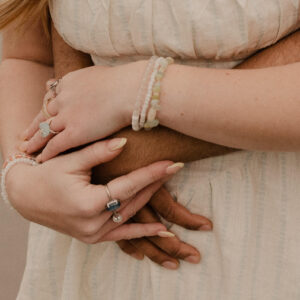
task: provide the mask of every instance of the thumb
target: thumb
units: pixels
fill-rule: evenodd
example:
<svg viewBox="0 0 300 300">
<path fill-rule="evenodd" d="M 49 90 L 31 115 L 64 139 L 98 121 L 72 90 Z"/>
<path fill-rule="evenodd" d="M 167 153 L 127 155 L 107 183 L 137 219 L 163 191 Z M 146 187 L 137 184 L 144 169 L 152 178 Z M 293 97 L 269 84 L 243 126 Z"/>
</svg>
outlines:
<svg viewBox="0 0 300 300">
<path fill-rule="evenodd" d="M 74 165 L 78 166 L 78 169 L 83 171 L 92 169 L 94 167 L 100 164 L 110 161 L 118 155 L 120 154 L 127 141 L 127 138 L 116 138 L 113 139 L 97 142 L 82 149 L 74 152 L 68 155 L 68 164 L 74 166 Z"/>
</svg>

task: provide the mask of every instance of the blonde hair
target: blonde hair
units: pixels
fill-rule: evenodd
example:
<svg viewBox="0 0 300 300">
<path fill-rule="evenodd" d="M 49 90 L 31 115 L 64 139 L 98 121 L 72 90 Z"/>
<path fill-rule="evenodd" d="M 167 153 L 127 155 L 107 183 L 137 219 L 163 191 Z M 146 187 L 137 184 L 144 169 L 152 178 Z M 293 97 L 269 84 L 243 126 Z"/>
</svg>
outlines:
<svg viewBox="0 0 300 300">
<path fill-rule="evenodd" d="M 48 33 L 48 23 L 49 19 L 48 6 L 48 0 L 1 0 L 0 7 L 0 30 L 12 22 L 16 20 L 19 27 L 29 20 L 32 21 L 36 20 L 41 17 L 43 24 L 44 28 Z"/>
</svg>

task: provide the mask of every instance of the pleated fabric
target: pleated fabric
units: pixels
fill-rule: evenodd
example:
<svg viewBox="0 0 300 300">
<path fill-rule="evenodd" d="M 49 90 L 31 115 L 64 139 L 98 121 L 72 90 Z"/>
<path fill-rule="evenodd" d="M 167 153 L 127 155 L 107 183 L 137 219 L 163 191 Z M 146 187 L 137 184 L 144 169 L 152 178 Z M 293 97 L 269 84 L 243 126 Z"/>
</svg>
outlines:
<svg viewBox="0 0 300 300">
<path fill-rule="evenodd" d="M 167 184 L 169 190 L 177 197 L 178 201 L 194 212 L 208 216 L 214 223 L 214 230 L 210 232 L 193 232 L 171 224 L 170 229 L 186 242 L 195 246 L 202 252 L 202 261 L 198 266 L 182 262 L 179 271 L 172 271 L 161 268 L 146 258 L 142 261 L 137 261 L 123 253 L 115 243 L 110 242 L 94 245 L 88 245 L 70 237 L 34 223 L 30 224 L 27 262 L 17 300 L 53 299 L 72 300 L 98 299 L 109 300 L 221 300 L 270 300 L 283 299 L 300 300 L 300 230 L 300 153 L 262 152 L 239 151 L 235 153 L 190 163 Z M 95 64 L 112 66 L 147 58 L 152 55 L 173 56 L 177 63 L 213 68 L 232 68 L 258 50 L 270 45 L 299 28 L 299 0 L 201 0 L 86 0 L 52 0 L 50 7 L 55 26 L 66 42 L 75 48 L 91 54 Z"/>
</svg>

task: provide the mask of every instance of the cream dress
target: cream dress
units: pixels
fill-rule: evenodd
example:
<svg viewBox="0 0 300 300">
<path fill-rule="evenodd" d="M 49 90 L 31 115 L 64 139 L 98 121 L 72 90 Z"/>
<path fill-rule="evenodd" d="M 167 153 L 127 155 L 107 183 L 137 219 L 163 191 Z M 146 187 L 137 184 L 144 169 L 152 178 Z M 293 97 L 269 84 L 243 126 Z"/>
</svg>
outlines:
<svg viewBox="0 0 300 300">
<path fill-rule="evenodd" d="M 214 232 L 193 232 L 174 225 L 170 228 L 183 240 L 196 246 L 204 256 L 199 266 L 182 262 L 179 271 L 172 271 L 161 268 L 148 259 L 137 261 L 122 252 L 115 243 L 110 242 L 94 245 L 90 245 L 31 222 L 26 266 L 18 297 L 19 300 L 83 300 L 87 299 L 120 300 L 205 300 L 272 300 L 277 299 L 300 300 L 300 153 L 241 152 L 199 161 L 190 164 L 167 185 L 177 196 L 179 201 L 192 211 L 208 216 L 214 223 Z M 77 49 L 91 54 L 95 64 L 113 66 L 146 58 L 154 54 L 175 57 L 177 63 L 213 68 L 232 68 L 257 50 L 272 44 L 281 38 L 299 28 L 299 0 L 94 0 L 52 0 L 51 13 L 56 27 L 67 43 Z"/>
</svg>

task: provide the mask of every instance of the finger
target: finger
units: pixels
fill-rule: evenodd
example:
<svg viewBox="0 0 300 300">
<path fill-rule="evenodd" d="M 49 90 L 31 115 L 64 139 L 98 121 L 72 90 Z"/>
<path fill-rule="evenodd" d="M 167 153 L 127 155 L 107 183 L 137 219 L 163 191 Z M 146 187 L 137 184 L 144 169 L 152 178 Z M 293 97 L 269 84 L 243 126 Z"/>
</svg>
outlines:
<svg viewBox="0 0 300 300">
<path fill-rule="evenodd" d="M 39 124 L 44 121 L 46 120 L 46 116 L 44 115 L 42 111 L 40 111 L 29 126 L 22 134 L 21 136 L 22 140 L 27 140 L 31 139 L 34 135 L 39 129 Z"/>
<path fill-rule="evenodd" d="M 197 214 L 192 213 L 182 205 L 174 200 L 170 194 L 165 188 L 161 188 L 152 198 L 149 203 L 153 209 L 161 215 L 165 219 L 170 222 L 192 230 L 212 230 L 212 222 L 205 217 Z"/>
<path fill-rule="evenodd" d="M 120 240 L 122 241 L 117 241 L 117 243 L 121 250 L 125 253 L 129 255 L 138 260 L 143 260 L 144 256 L 144 254 L 140 251 L 133 245 L 128 241 L 124 240 Z"/>
<path fill-rule="evenodd" d="M 116 138 L 113 139 L 97 142 L 90 145 L 80 150 L 72 152 L 68 156 L 63 158 L 63 163 L 70 165 L 74 168 L 74 163 L 79 171 L 86 171 L 91 169 L 96 166 L 106 162 L 110 161 L 118 155 L 120 154 L 123 148 L 127 142 L 127 138 Z M 57 142 L 62 144 L 66 139 L 66 135 Z M 98 192 L 99 186 L 90 185 L 90 187 L 95 188 Z M 48 143 L 47 147 L 49 147 L 49 144 L 59 136 L 55 137 Z M 102 192 L 100 196 L 104 196 Z M 45 160 L 43 155 L 43 161 Z M 99 193 L 97 196 L 99 197 Z"/>
<path fill-rule="evenodd" d="M 157 236 L 160 231 L 164 230 L 161 223 L 143 224 L 137 224 L 131 223 L 133 224 L 124 224 L 114 229 L 99 239 L 98 242 L 107 241 L 127 240 L 148 236 Z"/>
<path fill-rule="evenodd" d="M 48 142 L 51 139 L 56 135 L 54 134 L 50 133 L 47 137 L 43 137 L 41 134 L 40 130 L 38 130 L 33 137 L 29 140 L 27 144 L 27 148 L 26 152 L 29 154 L 33 153 L 39 150 L 45 146 Z M 64 127 L 63 123 L 62 123 L 58 117 L 54 117 L 51 122 L 50 125 L 51 130 L 52 130 L 59 133 L 57 135 L 62 134 Z"/>
<path fill-rule="evenodd" d="M 141 168 L 132 172 L 128 174 L 117 178 L 109 182 L 108 184 L 111 194 L 113 198 L 122 199 L 126 199 L 136 195 L 139 191 L 143 189 L 147 186 L 157 181 L 167 178 L 170 174 L 170 169 L 174 173 L 178 171 L 183 167 L 181 165 L 175 164 L 169 161 L 163 161 L 154 163 L 146 167 Z M 175 165 L 177 167 L 172 167 Z"/>
<path fill-rule="evenodd" d="M 34 135 L 39 129 L 39 124 L 47 119 L 47 117 L 43 111 L 43 108 L 34 119 L 27 129 L 21 134 L 21 139 L 23 140 L 27 140 L 31 139 Z M 58 110 L 57 103 L 56 103 L 53 98 L 48 104 L 46 109 L 51 116 L 55 116 L 57 114 Z M 50 91 L 48 91 L 44 97 L 44 101 L 51 98 Z"/>
<path fill-rule="evenodd" d="M 124 199 L 121 204 L 121 208 L 117 211 L 122 217 L 122 223 L 116 223 L 111 220 L 107 219 L 108 220 L 105 224 L 101 222 L 104 217 L 106 217 L 107 212 L 102 213 L 99 219 L 99 226 L 100 230 L 97 234 L 99 238 L 122 224 L 126 222 L 133 216 L 148 202 L 151 197 L 161 186 L 163 182 L 157 182 L 152 184 L 138 193 L 131 201 L 125 201 L 127 205 L 123 206 Z M 104 210 L 106 203 L 107 202 L 103 202 L 99 207 L 100 211 Z M 163 231 L 167 230 L 165 226 L 161 224 L 161 230 Z M 98 202 L 99 204 L 99 199 Z"/>
<path fill-rule="evenodd" d="M 191 263 L 199 263 L 201 257 L 199 251 L 194 247 L 181 241 L 178 237 L 169 237 L 171 238 L 166 237 L 162 238 L 163 237 L 151 237 L 148 239 L 160 249 L 174 258 L 181 259 L 187 261 Z M 141 223 L 149 223 L 158 222 L 158 217 L 152 209 L 148 207 L 145 207 L 139 211 L 134 218 L 135 221 Z"/>
<path fill-rule="evenodd" d="M 142 239 L 135 239 L 128 241 L 151 260 L 157 264 L 158 264 L 168 269 L 172 269 L 173 270 L 178 269 L 179 265 L 179 261 L 178 260 L 173 258 L 146 239 L 144 238 L 140 238 Z"/>
</svg>

